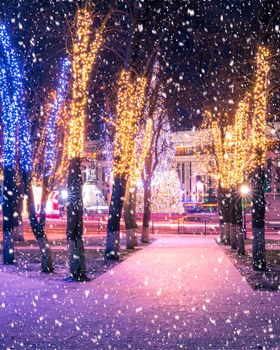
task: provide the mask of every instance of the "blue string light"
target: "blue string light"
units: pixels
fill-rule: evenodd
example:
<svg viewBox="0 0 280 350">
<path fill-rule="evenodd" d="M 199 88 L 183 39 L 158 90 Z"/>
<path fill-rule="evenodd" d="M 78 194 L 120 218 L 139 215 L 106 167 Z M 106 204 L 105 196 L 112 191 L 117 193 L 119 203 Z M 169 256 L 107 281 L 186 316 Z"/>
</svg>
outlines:
<svg viewBox="0 0 280 350">
<path fill-rule="evenodd" d="M 23 171 L 30 175 L 32 168 L 32 157 L 30 137 L 30 126 L 28 117 L 27 117 L 24 103 L 23 78 L 15 52 L 12 47 L 8 33 L 4 24 L 0 24 L 0 43 L 2 47 L 4 62 L 0 62 L 0 96 L 2 100 L 3 107 L 4 137 L 4 165 L 14 167 L 15 163 L 16 149 L 16 133 L 18 124 L 19 138 L 19 144 L 21 156 L 21 162 Z M 66 95 L 67 89 L 67 78 L 70 68 L 70 62 L 67 58 L 63 60 L 61 75 L 57 95 L 49 116 L 47 127 L 46 156 L 45 164 L 46 168 L 46 176 L 50 175 L 52 170 L 55 156 L 54 151 L 56 124 L 60 109 Z"/>
<path fill-rule="evenodd" d="M 15 163 L 16 143 L 16 129 L 18 120 L 17 105 L 16 87 L 13 81 L 13 76 L 17 75 L 18 73 L 15 66 L 15 54 L 11 46 L 8 34 L 4 25 L 0 25 L 0 43 L 4 59 L 0 66 L 0 95 L 2 102 L 3 109 L 4 139 L 4 167 L 9 167 L 14 168 Z"/>
<path fill-rule="evenodd" d="M 30 173 L 32 168 L 30 134 L 30 127 L 23 100 L 24 100 L 23 85 L 23 78 L 17 58 L 14 50 L 12 47 L 5 25 L 1 24 L 0 27 L 0 39 L 3 49 L 3 53 L 6 61 L 5 67 L 2 71 L 1 76 L 2 83 L 1 85 L 2 97 L 4 108 L 4 117 L 8 122 L 6 125 L 6 135 L 12 137 L 12 143 L 8 140 L 4 141 L 4 151 L 5 155 L 4 158 L 7 158 L 6 164 L 14 164 L 15 160 L 16 138 L 16 126 L 19 125 L 19 135 L 20 143 L 21 163 L 24 171 Z M 2 77 L 6 74 L 6 82 L 10 82 L 11 88 L 10 101 L 7 97 L 4 85 L 5 78 Z"/>
<path fill-rule="evenodd" d="M 54 103 L 49 116 L 47 126 L 47 135 L 45 157 L 45 176 L 50 176 L 52 171 L 54 162 L 55 154 L 54 149 L 56 137 L 56 125 L 59 113 L 63 102 L 64 102 L 67 91 L 67 85 L 68 81 L 67 77 L 70 70 L 70 62 L 67 58 L 63 60 L 62 67 L 61 75 L 59 83 L 58 89 Z"/>
</svg>

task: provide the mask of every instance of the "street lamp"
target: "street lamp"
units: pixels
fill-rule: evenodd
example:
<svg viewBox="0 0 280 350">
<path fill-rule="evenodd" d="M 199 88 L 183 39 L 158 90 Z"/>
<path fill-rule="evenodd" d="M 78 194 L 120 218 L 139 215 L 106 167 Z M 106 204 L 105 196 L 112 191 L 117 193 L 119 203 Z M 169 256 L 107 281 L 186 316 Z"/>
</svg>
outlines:
<svg viewBox="0 0 280 350">
<path fill-rule="evenodd" d="M 247 237 L 246 219 L 246 196 L 249 194 L 250 190 L 249 186 L 245 184 L 243 184 L 242 186 L 241 184 L 240 191 L 242 196 L 243 204 L 243 223 L 243 231 L 244 239 L 248 238 Z"/>
<path fill-rule="evenodd" d="M 68 198 L 68 194 L 67 190 L 63 190 L 62 189 L 61 194 L 62 199 L 67 199 Z"/>
</svg>

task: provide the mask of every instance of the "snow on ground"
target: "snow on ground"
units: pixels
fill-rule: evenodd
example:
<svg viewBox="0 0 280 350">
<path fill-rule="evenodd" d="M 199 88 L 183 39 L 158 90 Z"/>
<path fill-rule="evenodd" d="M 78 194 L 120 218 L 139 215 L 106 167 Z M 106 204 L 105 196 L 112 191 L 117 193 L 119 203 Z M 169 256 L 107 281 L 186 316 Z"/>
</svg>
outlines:
<svg viewBox="0 0 280 350">
<path fill-rule="evenodd" d="M 30 278 L 7 272 L 1 272 L 0 281 L 1 308 L 0 317 L 0 347 L 14 349 L 134 349 L 276 349 L 280 348 L 280 320 L 279 311 L 280 293 L 253 291 L 228 258 L 223 249 L 214 242 L 213 237 L 162 235 L 151 245 L 138 251 L 104 274 L 88 283 L 70 283 L 62 279 L 58 280 Z"/>
</svg>

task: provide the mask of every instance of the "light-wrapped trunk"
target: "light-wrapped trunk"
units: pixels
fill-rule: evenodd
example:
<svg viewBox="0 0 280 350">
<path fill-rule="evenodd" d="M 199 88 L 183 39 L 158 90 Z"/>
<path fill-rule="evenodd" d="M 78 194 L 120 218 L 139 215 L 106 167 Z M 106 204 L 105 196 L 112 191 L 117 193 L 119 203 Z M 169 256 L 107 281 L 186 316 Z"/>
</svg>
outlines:
<svg viewBox="0 0 280 350">
<path fill-rule="evenodd" d="M 237 250 L 237 236 L 236 232 L 237 228 L 236 215 L 235 207 L 236 195 L 235 191 L 232 190 L 231 193 L 229 209 L 230 207 L 230 241 L 231 249 Z"/>
<path fill-rule="evenodd" d="M 237 245 L 237 250 L 239 255 L 245 255 L 245 248 L 243 231 L 242 226 L 242 200 L 241 196 L 237 196 L 235 202 L 236 221 L 236 225 Z"/>
<path fill-rule="evenodd" d="M 14 241 L 20 242 L 24 242 L 23 227 L 22 215 L 23 207 L 23 196 L 20 192 L 18 188 L 16 197 L 17 196 L 15 204 L 15 208 L 14 225 L 13 233 Z"/>
<path fill-rule="evenodd" d="M 142 243 L 149 243 L 150 239 L 149 230 L 151 218 L 151 194 L 152 196 L 151 189 L 151 182 L 148 178 L 147 180 L 145 180 L 143 184 L 144 188 L 144 206 L 143 221 L 142 234 L 141 239 Z"/>
<path fill-rule="evenodd" d="M 137 229 L 138 229 L 136 221 L 136 203 L 137 191 L 136 187 L 131 187 L 130 182 L 131 181 L 128 181 L 126 187 L 125 197 L 124 204 L 124 214 L 126 233 L 126 248 L 129 249 L 134 249 L 134 248 L 137 244 Z"/>
<path fill-rule="evenodd" d="M 264 172 L 261 166 L 258 166 L 255 172 L 253 179 L 252 202 L 252 224 L 253 244 L 252 248 L 253 260 L 253 270 L 266 270 L 266 262 L 265 239 L 265 199 L 263 187 L 264 183 Z"/>
<path fill-rule="evenodd" d="M 231 198 L 231 194 L 227 192 L 225 192 L 224 195 L 223 215 L 224 225 L 224 243 L 227 245 L 231 244 L 230 243 L 230 208 Z"/>
<path fill-rule="evenodd" d="M 69 164 L 68 185 L 67 223 L 67 243 L 69 256 L 70 268 L 70 274 L 73 279 L 79 281 L 87 281 L 85 261 L 85 253 L 83 239 L 83 212 L 82 189 L 81 161 L 80 158 L 72 158 Z"/>
<path fill-rule="evenodd" d="M 225 223 L 225 192 L 219 184 L 218 191 L 218 205 L 219 223 L 219 243 L 224 244 L 228 243 L 226 242 Z"/>
<path fill-rule="evenodd" d="M 14 212 L 15 194 L 16 192 L 15 173 L 14 169 L 9 167 L 4 167 L 4 171 L 3 194 L 3 204 L 2 208 L 3 212 L 3 260 L 4 264 L 12 264 L 15 262 L 14 251 L 14 242 L 13 238 L 14 220 L 13 214 Z"/>
<path fill-rule="evenodd" d="M 107 227 L 106 247 L 105 254 L 105 259 L 112 260 L 118 260 L 120 255 L 120 225 L 123 203 L 125 194 L 126 186 L 126 180 L 125 176 L 115 175 L 111 199 L 109 210 L 109 215 Z"/>
</svg>

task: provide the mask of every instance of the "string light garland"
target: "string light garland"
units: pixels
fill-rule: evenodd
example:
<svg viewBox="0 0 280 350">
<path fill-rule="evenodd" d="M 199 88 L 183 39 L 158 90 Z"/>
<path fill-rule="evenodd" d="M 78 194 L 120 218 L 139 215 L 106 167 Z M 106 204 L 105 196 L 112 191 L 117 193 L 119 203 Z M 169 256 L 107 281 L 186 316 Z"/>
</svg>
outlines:
<svg viewBox="0 0 280 350">
<path fill-rule="evenodd" d="M 247 91 L 243 100 L 239 104 L 235 114 L 234 129 L 234 150 L 233 159 L 234 161 L 231 173 L 232 182 L 235 186 L 239 186 L 244 183 L 247 175 L 251 166 L 251 151 L 249 127 L 249 116 L 251 109 L 251 102 L 252 98 L 251 94 Z"/>
<path fill-rule="evenodd" d="M 9 111 L 10 116 L 13 120 L 10 125 L 12 128 L 10 132 L 13 140 L 10 142 L 10 146 L 8 145 L 4 146 L 5 150 L 10 154 L 12 158 L 15 157 L 15 151 L 14 147 L 11 143 L 15 143 L 15 125 L 19 125 L 20 150 L 21 154 L 21 162 L 23 170 L 29 173 L 32 168 L 30 134 L 30 127 L 28 118 L 26 116 L 26 112 L 23 100 L 24 96 L 23 89 L 23 78 L 17 58 L 14 49 L 13 49 L 5 26 L 2 24 L 0 27 L 0 38 L 3 48 L 7 64 L 6 74 L 8 75 L 7 82 L 12 89 L 13 95 L 10 101 L 10 113 Z M 10 78 L 11 82 L 8 81 Z"/>
<path fill-rule="evenodd" d="M 70 107 L 70 114 L 71 116 L 69 128 L 68 157 L 70 159 L 83 157 L 84 147 L 84 127 L 86 116 L 87 97 L 88 87 L 93 65 L 96 61 L 97 53 L 104 41 L 102 33 L 103 29 L 102 27 L 96 32 L 94 41 L 90 43 L 91 31 L 93 20 L 90 11 L 86 8 L 78 10 L 76 21 L 76 26 L 77 30 L 73 42 L 72 71 L 73 78 L 72 93 L 72 99 Z"/>
<path fill-rule="evenodd" d="M 163 171 L 159 167 L 154 174 L 151 184 L 151 213 L 166 213 L 168 214 L 173 213 L 184 213 L 183 201 L 181 201 L 182 193 L 179 179 L 177 171 L 173 164 L 168 163 L 167 168 Z M 143 207 L 144 201 L 144 191 L 142 182 L 138 182 L 137 205 L 137 213 L 143 213 L 144 209 Z"/>
<path fill-rule="evenodd" d="M 7 63 L 7 68 L 2 67 L 0 79 L 1 81 L 1 93 L 3 97 L 3 101 L 7 101 L 3 103 L 5 111 L 4 124 L 6 123 L 5 129 L 6 129 L 4 137 L 4 147 L 5 157 L 4 164 L 14 164 L 15 160 L 16 144 L 16 127 L 18 123 L 20 144 L 21 162 L 23 171 L 30 173 L 32 169 L 32 164 L 30 136 L 30 128 L 29 121 L 26 115 L 25 107 L 23 102 L 24 98 L 23 87 L 23 78 L 19 64 L 17 60 L 16 54 L 12 46 L 5 26 L 1 23 L 0 28 L 0 38 L 3 48 L 4 55 Z M 12 92 L 12 97 L 8 98 L 9 91 Z M 5 89 L 4 84 L 7 84 Z"/>
<path fill-rule="evenodd" d="M 58 133 L 59 137 L 57 146 L 59 149 L 59 160 L 55 175 L 57 183 L 61 184 L 65 183 L 68 172 L 69 164 L 68 154 L 69 128 L 69 122 L 70 116 L 69 111 L 69 107 L 66 102 L 60 110 L 59 117 L 57 123 Z"/>
<path fill-rule="evenodd" d="M 218 176 L 219 177 L 221 177 L 221 171 L 223 164 L 224 155 L 223 154 L 223 144 L 221 132 L 220 128 L 217 122 L 215 121 L 213 121 L 212 130 L 213 136 L 213 140 L 215 140 L 214 145 L 214 154 L 216 158 L 216 165 Z"/>
<path fill-rule="evenodd" d="M 215 174 L 217 179 L 223 187 L 229 187 L 229 179 L 230 169 L 232 169 L 232 128 L 229 126 L 224 126 L 221 121 L 228 119 L 228 115 L 225 112 L 224 114 L 218 113 L 216 116 L 209 111 L 205 111 L 205 116 L 204 125 L 211 130 L 211 139 L 212 149 L 208 149 L 208 154 L 211 154 L 211 151 L 213 151 L 214 157 L 214 168 L 211 169 Z"/>
<path fill-rule="evenodd" d="M 1 24 L 0 27 L 0 40 L 6 64 L 0 64 L 0 92 L 3 108 L 3 120 L 4 128 L 3 135 L 4 143 L 3 147 L 4 159 L 4 167 L 9 167 L 14 168 L 15 164 L 16 146 L 16 131 L 19 115 L 20 106 L 19 105 L 22 92 L 21 79 L 21 75 L 15 52 L 11 45 L 9 37 L 5 25 Z"/>
<path fill-rule="evenodd" d="M 42 181 L 42 176 L 44 165 L 44 156 L 46 144 L 47 130 L 46 126 L 48 118 L 50 114 L 53 107 L 54 102 L 56 99 L 56 92 L 52 90 L 49 94 L 48 101 L 44 106 L 40 116 L 40 120 L 39 139 L 37 143 L 37 147 L 35 147 L 33 158 L 33 166 L 32 181 L 33 185 L 40 186 Z"/>
<path fill-rule="evenodd" d="M 213 151 L 215 158 L 215 168 L 216 176 L 223 188 L 228 189 L 234 188 L 244 182 L 245 174 L 247 174 L 250 161 L 250 142 L 248 141 L 249 137 L 249 117 L 251 96 L 248 92 L 239 104 L 235 113 L 233 125 L 224 125 L 220 123 L 223 117 L 219 112 L 216 119 L 208 111 L 207 122 L 212 134 L 212 139 Z M 224 117 L 228 119 L 227 113 Z"/>
<path fill-rule="evenodd" d="M 146 124 L 145 130 L 145 134 L 143 142 L 141 145 L 142 150 L 140 152 L 140 156 L 138 160 L 137 164 L 135 164 L 135 170 L 131 175 L 131 187 L 136 186 L 137 182 L 141 176 L 142 171 L 144 167 L 146 157 L 150 148 L 152 134 L 153 126 L 153 119 L 149 118 Z M 135 155 L 134 159 L 136 160 L 137 158 L 138 148 L 137 150 L 137 146 L 135 143 Z"/>
<path fill-rule="evenodd" d="M 137 124 L 139 117 L 144 105 L 145 91 L 147 81 L 146 77 L 140 77 L 135 80 L 133 80 L 131 72 L 127 70 L 122 70 L 118 83 L 118 95 L 117 112 L 115 124 L 114 154 L 113 167 L 113 171 L 114 175 L 126 176 L 127 177 L 132 174 L 135 169 L 136 159 L 134 150 L 136 137 L 138 132 L 138 126 Z"/>
<path fill-rule="evenodd" d="M 253 92 L 253 104 L 251 94 L 247 92 L 244 98 L 239 104 L 235 114 L 234 122 L 233 126 L 228 125 L 222 128 L 210 113 L 206 114 L 206 125 L 212 129 L 214 150 L 218 177 L 221 183 L 222 187 L 229 189 L 241 185 L 245 180 L 247 175 L 256 167 L 264 164 L 269 143 L 269 140 L 266 134 L 266 128 L 269 75 L 270 68 L 269 61 L 270 52 L 267 48 L 260 46 L 257 52 L 256 63 L 256 77 Z M 251 108 L 252 103 L 253 108 L 252 131 L 249 124 Z"/>
<path fill-rule="evenodd" d="M 267 48 L 260 46 L 257 51 L 256 62 L 256 76 L 253 91 L 253 95 L 248 92 L 239 104 L 235 114 L 233 125 L 227 124 L 225 127 L 222 122 L 223 117 L 219 112 L 216 118 L 210 111 L 205 112 L 205 117 L 202 127 L 210 128 L 212 135 L 212 147 L 215 158 L 215 171 L 222 187 L 228 189 L 237 187 L 244 183 L 249 173 L 255 168 L 264 164 L 266 158 L 266 154 L 270 141 L 266 133 L 267 126 L 266 123 L 267 115 L 268 93 L 269 75 L 270 67 L 269 60 L 270 52 Z M 250 126 L 250 113 L 253 106 L 253 110 L 252 129 Z"/>
<path fill-rule="evenodd" d="M 51 109 L 46 129 L 46 138 L 45 161 L 45 176 L 50 176 L 54 166 L 54 161 L 56 153 L 55 150 L 57 123 L 61 107 L 65 100 L 67 89 L 68 80 L 67 78 L 69 73 L 70 67 L 70 62 L 67 58 L 63 60 L 62 65 L 61 78 L 60 76 L 59 86 L 57 91 L 56 98 Z"/>
<path fill-rule="evenodd" d="M 266 153 L 268 146 L 268 140 L 266 134 L 266 127 L 268 96 L 268 92 L 269 76 L 270 66 L 269 59 L 270 53 L 269 49 L 263 46 L 259 46 L 257 53 L 256 60 L 256 74 L 254 90 L 254 109 L 252 125 L 252 144 L 254 151 L 255 155 L 254 164 L 256 166 L 261 166 L 264 164 L 266 157 Z"/>
</svg>

